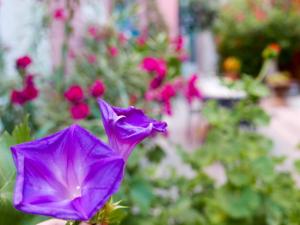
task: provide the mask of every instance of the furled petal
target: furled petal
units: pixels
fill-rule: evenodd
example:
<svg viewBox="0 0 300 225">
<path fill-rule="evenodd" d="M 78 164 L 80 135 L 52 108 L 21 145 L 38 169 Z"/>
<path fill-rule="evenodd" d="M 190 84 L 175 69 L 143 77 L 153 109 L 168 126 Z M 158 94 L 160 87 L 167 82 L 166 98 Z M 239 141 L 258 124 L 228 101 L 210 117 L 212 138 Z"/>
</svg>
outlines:
<svg viewBox="0 0 300 225">
<path fill-rule="evenodd" d="M 124 160 L 118 155 L 108 146 L 84 129 L 77 125 L 72 126 L 55 134 L 49 136 L 38 140 L 17 145 L 12 147 L 13 155 L 17 170 L 17 175 L 14 198 L 14 204 L 17 209 L 29 213 L 50 216 L 67 220 L 88 220 L 104 205 L 111 195 L 115 193 L 118 189 L 122 180 L 124 171 Z"/>
<path fill-rule="evenodd" d="M 142 110 L 133 107 L 125 108 L 113 107 L 111 106 L 103 100 L 99 98 L 98 102 L 102 116 L 102 120 L 108 137 L 111 148 L 117 152 L 123 157 L 125 161 L 127 160 L 134 147 L 143 140 L 149 136 L 154 134 L 158 132 L 166 132 L 167 124 L 150 118 L 145 115 Z"/>
</svg>

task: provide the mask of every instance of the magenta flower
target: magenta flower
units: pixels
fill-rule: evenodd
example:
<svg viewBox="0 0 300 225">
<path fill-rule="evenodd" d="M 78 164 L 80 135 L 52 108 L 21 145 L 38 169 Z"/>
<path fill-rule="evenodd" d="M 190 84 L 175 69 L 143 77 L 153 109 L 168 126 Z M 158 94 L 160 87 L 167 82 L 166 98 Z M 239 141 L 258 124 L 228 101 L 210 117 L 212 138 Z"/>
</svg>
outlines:
<svg viewBox="0 0 300 225">
<path fill-rule="evenodd" d="M 90 110 L 89 105 L 84 102 L 79 102 L 81 103 L 78 103 L 71 105 L 70 109 L 70 113 L 73 119 L 76 120 L 80 120 L 84 119 L 89 116 L 90 112 Z"/>
<path fill-rule="evenodd" d="M 32 62 L 31 58 L 29 56 L 25 55 L 26 56 L 21 57 L 16 60 L 16 68 L 19 70 L 26 70 L 27 68 Z"/>
<path fill-rule="evenodd" d="M 99 140 L 86 130 L 77 125 L 73 125 L 68 128 L 47 137 L 37 140 L 17 145 L 12 147 L 13 158 L 17 169 L 17 174 L 14 198 L 14 204 L 17 209 L 28 213 L 49 216 L 69 220 L 89 220 L 107 201 L 118 189 L 121 183 L 123 177 L 125 161 L 108 146 Z"/>
<path fill-rule="evenodd" d="M 102 80 L 96 80 L 92 85 L 90 88 L 90 93 L 93 97 L 97 98 L 102 96 L 105 93 L 106 87 Z"/>
<path fill-rule="evenodd" d="M 164 77 L 160 76 L 155 76 L 150 82 L 150 89 L 155 89 L 159 88 L 162 84 L 164 80 Z"/>
<path fill-rule="evenodd" d="M 69 87 L 64 94 L 65 99 L 72 103 L 74 103 L 74 104 L 79 102 L 83 100 L 84 98 L 84 93 L 82 87 L 78 85 L 73 85 Z"/>
<path fill-rule="evenodd" d="M 173 41 L 173 42 L 175 49 L 176 52 L 179 52 L 183 49 L 184 45 L 184 37 L 182 35 L 178 35 Z"/>
<path fill-rule="evenodd" d="M 165 76 L 167 72 L 167 64 L 165 60 L 159 58 L 151 57 L 145 57 L 142 61 L 141 66 L 143 70 L 147 72 L 156 74 L 156 75 L 161 77 L 165 77 Z"/>
<path fill-rule="evenodd" d="M 150 73 L 155 71 L 157 67 L 157 59 L 153 57 L 145 57 L 142 62 L 141 65 L 144 70 Z"/>
<path fill-rule="evenodd" d="M 202 100 L 203 97 L 202 94 L 198 88 L 197 85 L 198 76 L 195 74 L 191 76 L 188 81 L 185 93 L 186 98 L 190 104 L 191 104 L 194 99 L 197 99 Z"/>
<path fill-rule="evenodd" d="M 112 46 L 108 48 L 108 52 L 110 56 L 114 58 L 118 56 L 119 54 L 119 49 L 117 47 L 113 46 Z"/>
<path fill-rule="evenodd" d="M 54 10 L 53 14 L 53 18 L 56 20 L 60 20 L 62 21 L 66 19 L 66 13 L 64 8 L 58 8 Z"/>
<path fill-rule="evenodd" d="M 133 107 L 125 108 L 113 107 L 111 106 L 103 100 L 99 98 L 98 102 L 100 109 L 105 130 L 109 140 L 109 144 L 111 148 L 123 157 L 126 162 L 134 147 L 139 143 L 149 136 L 153 135 L 158 132 L 166 132 L 167 123 L 163 122 L 157 121 L 148 117 L 144 114 L 142 110 Z"/>
<path fill-rule="evenodd" d="M 24 86 L 22 90 L 12 90 L 11 95 L 11 101 L 13 104 L 17 104 L 22 105 L 28 102 L 33 100 L 38 97 L 39 91 L 36 87 L 35 84 L 33 75 L 27 75 L 24 80 Z"/>
<path fill-rule="evenodd" d="M 171 99 L 176 96 L 176 91 L 174 87 L 171 83 L 167 83 L 161 90 L 160 95 L 160 99 L 162 102 L 164 106 L 164 112 L 168 115 L 172 115 L 172 110 Z"/>
</svg>

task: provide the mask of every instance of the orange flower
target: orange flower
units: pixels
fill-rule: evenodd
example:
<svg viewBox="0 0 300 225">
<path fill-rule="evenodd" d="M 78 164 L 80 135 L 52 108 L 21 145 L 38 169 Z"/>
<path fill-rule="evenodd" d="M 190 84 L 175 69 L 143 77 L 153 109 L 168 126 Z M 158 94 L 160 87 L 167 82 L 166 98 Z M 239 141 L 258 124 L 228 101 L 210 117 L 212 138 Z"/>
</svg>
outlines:
<svg viewBox="0 0 300 225">
<path fill-rule="evenodd" d="M 266 59 L 272 59 L 278 57 L 279 53 L 280 55 L 281 50 L 281 46 L 278 44 L 276 43 L 272 43 L 270 44 L 264 49 L 263 53 L 263 57 Z"/>
<path fill-rule="evenodd" d="M 226 58 L 223 64 L 223 68 L 225 72 L 239 72 L 241 68 L 241 64 L 239 59 L 235 57 L 230 57 Z"/>
</svg>

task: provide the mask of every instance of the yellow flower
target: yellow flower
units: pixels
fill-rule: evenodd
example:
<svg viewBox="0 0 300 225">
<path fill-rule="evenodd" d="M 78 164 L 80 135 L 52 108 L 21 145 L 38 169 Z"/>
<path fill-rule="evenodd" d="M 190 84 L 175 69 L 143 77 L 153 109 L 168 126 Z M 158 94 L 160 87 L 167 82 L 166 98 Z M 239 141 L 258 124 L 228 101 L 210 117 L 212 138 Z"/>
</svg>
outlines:
<svg viewBox="0 0 300 225">
<path fill-rule="evenodd" d="M 236 72 L 236 73 L 240 71 L 241 67 L 241 63 L 239 59 L 235 57 L 230 57 L 226 58 L 223 64 L 223 68 L 225 72 Z"/>
</svg>

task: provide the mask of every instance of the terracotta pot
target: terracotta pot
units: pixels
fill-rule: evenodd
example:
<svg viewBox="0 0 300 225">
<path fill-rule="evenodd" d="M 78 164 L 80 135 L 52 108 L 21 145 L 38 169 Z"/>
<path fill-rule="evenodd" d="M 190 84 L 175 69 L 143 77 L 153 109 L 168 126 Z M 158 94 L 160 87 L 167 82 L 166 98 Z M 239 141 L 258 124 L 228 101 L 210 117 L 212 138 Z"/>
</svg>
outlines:
<svg viewBox="0 0 300 225">
<path fill-rule="evenodd" d="M 290 88 L 290 82 L 289 84 L 285 84 L 281 85 L 270 86 L 274 95 L 274 104 L 278 106 L 283 106 L 287 104 L 286 99 L 286 97 Z"/>
</svg>

